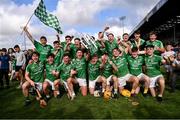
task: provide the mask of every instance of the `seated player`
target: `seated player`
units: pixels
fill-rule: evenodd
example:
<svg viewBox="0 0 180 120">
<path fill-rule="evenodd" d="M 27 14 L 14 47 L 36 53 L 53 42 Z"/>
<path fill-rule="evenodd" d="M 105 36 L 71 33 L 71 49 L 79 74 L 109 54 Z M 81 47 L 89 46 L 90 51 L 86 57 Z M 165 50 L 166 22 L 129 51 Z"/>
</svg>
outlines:
<svg viewBox="0 0 180 120">
<path fill-rule="evenodd" d="M 26 66 L 25 78 L 27 81 L 26 80 L 22 86 L 22 91 L 25 98 L 25 105 L 26 105 L 30 104 L 29 93 L 29 89 L 30 87 L 34 87 L 36 86 L 39 90 L 40 91 L 42 92 L 42 84 L 44 80 L 44 63 L 39 61 L 39 53 L 37 52 L 33 52 L 32 55 L 32 64 L 28 64 L 27 68 Z"/>
<path fill-rule="evenodd" d="M 143 81 L 144 83 L 144 90 L 143 95 L 146 96 L 147 96 L 148 89 L 149 87 L 149 83 L 150 81 L 148 76 L 144 74 L 142 70 L 142 66 L 144 66 L 144 57 L 140 55 L 137 54 L 139 54 L 138 49 L 137 47 L 133 47 L 131 50 L 131 55 L 127 57 L 128 64 L 130 73 L 138 78 L 139 82 Z M 139 86 L 136 90 L 137 90 L 137 94 L 139 92 L 140 88 Z"/>
<path fill-rule="evenodd" d="M 75 78 L 71 79 L 70 84 L 72 85 L 74 83 L 78 83 L 80 87 L 81 91 L 81 94 L 84 96 L 88 95 L 87 94 L 87 88 L 86 73 L 86 59 L 84 58 L 82 49 L 78 49 L 76 53 L 76 58 L 72 60 L 73 68 L 71 71 L 71 75 L 76 77 L 73 77 Z M 71 90 L 74 91 L 72 86 Z"/>
<path fill-rule="evenodd" d="M 47 63 L 45 65 L 45 70 L 46 68 L 45 75 L 45 80 L 43 84 L 43 91 L 46 96 L 47 99 L 51 98 L 50 97 L 49 92 L 49 88 L 51 87 L 53 91 L 54 97 L 59 97 L 60 93 L 59 92 L 59 85 L 60 83 L 57 77 L 56 71 L 55 71 L 57 68 L 57 66 L 55 62 L 54 61 L 54 56 L 55 58 L 54 54 L 50 53 L 52 54 L 47 55 Z"/>
<path fill-rule="evenodd" d="M 150 86 L 149 86 L 151 94 L 154 97 L 156 97 L 157 94 L 157 99 L 158 101 L 162 101 L 163 94 L 165 86 L 165 81 L 163 76 L 160 70 L 160 67 L 161 63 L 165 64 L 166 62 L 162 57 L 154 54 L 154 46 L 152 45 L 147 45 L 146 48 L 146 53 L 147 55 L 145 57 L 146 73 L 150 79 Z M 156 93 L 155 89 L 156 85 L 156 82 L 159 86 L 159 90 L 160 89 L 159 93 Z"/>
<path fill-rule="evenodd" d="M 73 100 L 75 96 L 75 94 L 73 88 L 73 84 L 72 86 L 71 81 L 72 77 L 71 79 L 71 73 L 72 65 L 71 63 L 69 54 L 64 54 L 63 57 L 63 62 L 58 66 L 57 70 L 57 74 L 59 74 L 60 78 L 60 82 L 63 86 L 64 84 L 65 89 L 67 90 L 68 94 L 67 94 L 69 99 Z"/>
<path fill-rule="evenodd" d="M 96 55 L 93 55 L 88 65 L 88 69 L 89 81 L 89 90 L 91 95 L 95 94 L 94 93 L 95 86 L 96 82 L 101 82 L 102 84 L 102 92 L 106 91 L 105 90 L 106 84 L 106 79 L 104 77 L 100 76 L 100 71 L 99 73 L 100 69 L 100 62 L 98 60 L 98 55 L 94 54 Z"/>
<path fill-rule="evenodd" d="M 107 83 L 105 84 L 107 84 L 106 89 L 107 90 L 113 91 L 114 89 L 114 94 L 113 92 L 114 98 L 115 98 L 119 97 L 117 96 L 118 92 L 118 81 L 117 77 L 113 75 L 113 71 L 116 71 L 117 69 L 113 62 L 109 60 L 108 54 L 106 53 L 104 53 L 101 58 L 101 62 L 100 66 L 101 74 L 102 77 L 106 78 Z M 103 90 L 102 92 L 104 92 Z"/>
<path fill-rule="evenodd" d="M 112 60 L 115 65 L 117 68 L 116 74 L 114 74 L 118 77 L 119 87 L 119 91 L 121 95 L 123 88 L 124 90 L 124 86 L 126 86 L 126 82 L 128 82 L 132 83 L 132 86 L 131 95 L 134 96 L 138 93 L 134 92 L 136 91 L 136 87 L 137 88 L 139 83 L 138 78 L 130 74 L 129 71 L 127 61 L 126 55 L 123 51 L 122 53 L 118 48 L 114 48 L 116 49 L 113 49 L 113 58 Z"/>
</svg>

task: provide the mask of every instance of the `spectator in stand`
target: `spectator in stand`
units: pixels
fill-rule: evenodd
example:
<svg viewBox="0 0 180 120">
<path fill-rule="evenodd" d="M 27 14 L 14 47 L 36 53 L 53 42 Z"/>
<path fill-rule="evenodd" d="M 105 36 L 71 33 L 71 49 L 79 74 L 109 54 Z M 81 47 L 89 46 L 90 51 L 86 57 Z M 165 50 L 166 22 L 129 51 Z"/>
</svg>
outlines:
<svg viewBox="0 0 180 120">
<path fill-rule="evenodd" d="M 172 74 L 172 67 L 170 61 L 170 57 L 173 56 L 174 58 L 175 54 L 175 52 L 171 49 L 173 48 L 171 43 L 166 43 L 165 50 L 166 51 L 162 54 L 160 55 L 166 60 L 166 64 L 164 66 L 166 70 L 167 78 L 168 81 L 170 81 L 170 77 Z"/>
<path fill-rule="evenodd" d="M 170 57 L 170 60 L 172 63 L 173 70 L 172 75 L 171 85 L 172 91 L 173 93 L 175 90 L 177 77 L 180 77 L 180 52 L 178 52 L 176 58 L 172 57 L 174 56 Z"/>
</svg>

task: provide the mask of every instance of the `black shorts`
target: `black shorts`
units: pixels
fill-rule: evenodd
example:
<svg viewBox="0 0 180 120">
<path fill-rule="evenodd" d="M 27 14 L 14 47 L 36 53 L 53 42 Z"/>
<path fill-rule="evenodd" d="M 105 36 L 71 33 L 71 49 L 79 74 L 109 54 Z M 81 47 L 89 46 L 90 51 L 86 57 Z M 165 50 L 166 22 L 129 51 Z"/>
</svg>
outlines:
<svg viewBox="0 0 180 120">
<path fill-rule="evenodd" d="M 22 66 L 15 66 L 15 72 L 19 72 L 17 71 L 21 70 Z"/>
</svg>

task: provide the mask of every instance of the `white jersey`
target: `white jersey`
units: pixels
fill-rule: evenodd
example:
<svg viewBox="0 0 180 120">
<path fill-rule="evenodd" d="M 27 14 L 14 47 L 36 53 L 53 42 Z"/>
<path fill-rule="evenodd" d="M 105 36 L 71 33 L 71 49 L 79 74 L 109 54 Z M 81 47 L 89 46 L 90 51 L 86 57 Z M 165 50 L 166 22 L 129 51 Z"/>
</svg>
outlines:
<svg viewBox="0 0 180 120">
<path fill-rule="evenodd" d="M 174 51 L 165 51 L 162 55 L 162 57 L 169 57 L 176 54 L 175 53 Z"/>
<path fill-rule="evenodd" d="M 26 56 L 25 58 L 24 52 L 20 51 L 21 52 L 15 52 L 14 55 L 16 59 L 16 66 L 20 66 L 25 65 L 26 61 Z"/>
</svg>

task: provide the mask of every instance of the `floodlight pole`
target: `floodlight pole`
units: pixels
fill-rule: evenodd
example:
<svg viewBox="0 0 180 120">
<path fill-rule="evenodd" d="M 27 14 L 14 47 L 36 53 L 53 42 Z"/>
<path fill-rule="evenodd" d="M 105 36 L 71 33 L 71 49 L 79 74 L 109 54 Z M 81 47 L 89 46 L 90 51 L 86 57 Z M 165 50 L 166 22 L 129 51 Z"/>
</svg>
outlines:
<svg viewBox="0 0 180 120">
<path fill-rule="evenodd" d="M 122 16 L 120 17 L 119 18 L 119 19 L 122 23 L 123 33 L 124 35 L 124 21 L 126 18 L 126 16 Z"/>
<path fill-rule="evenodd" d="M 26 36 L 24 32 L 24 49 L 27 50 L 26 45 Z"/>
</svg>

